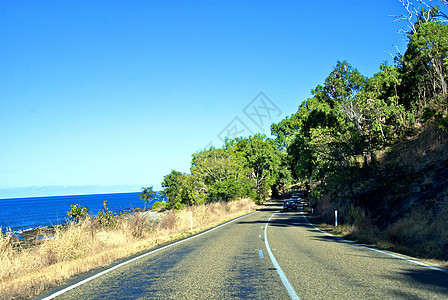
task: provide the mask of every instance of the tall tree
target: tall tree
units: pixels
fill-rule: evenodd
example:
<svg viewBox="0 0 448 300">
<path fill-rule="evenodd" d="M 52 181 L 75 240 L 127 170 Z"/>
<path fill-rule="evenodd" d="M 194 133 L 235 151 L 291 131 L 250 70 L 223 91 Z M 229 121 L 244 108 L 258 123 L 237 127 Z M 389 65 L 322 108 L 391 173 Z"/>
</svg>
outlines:
<svg viewBox="0 0 448 300">
<path fill-rule="evenodd" d="M 144 201 L 145 205 L 144 207 L 144 211 L 146 211 L 146 207 L 148 202 L 153 199 L 153 198 L 156 193 L 157 192 L 153 191 L 153 186 L 149 186 L 151 187 L 142 188 L 142 192 L 140 193 L 139 194 L 140 199 Z"/>
<path fill-rule="evenodd" d="M 182 173 L 174 170 L 172 170 L 170 174 L 165 175 L 161 184 L 163 189 L 162 193 L 167 196 L 169 202 L 172 203 L 181 202 L 181 190 L 182 188 L 181 183 L 181 179 Z"/>
<path fill-rule="evenodd" d="M 447 69 L 445 64 L 448 53 L 448 26 L 445 21 L 440 20 L 441 13 L 439 7 L 429 5 L 420 0 L 418 7 L 410 1 L 402 1 L 407 12 L 401 19 L 407 19 L 409 29 L 405 32 L 409 40 L 409 45 L 404 55 L 398 57 L 399 65 L 403 80 L 400 91 L 401 97 L 404 104 L 409 108 L 411 107 L 417 111 L 427 106 L 431 100 L 440 95 L 442 99 L 446 99 L 447 95 Z"/>
</svg>

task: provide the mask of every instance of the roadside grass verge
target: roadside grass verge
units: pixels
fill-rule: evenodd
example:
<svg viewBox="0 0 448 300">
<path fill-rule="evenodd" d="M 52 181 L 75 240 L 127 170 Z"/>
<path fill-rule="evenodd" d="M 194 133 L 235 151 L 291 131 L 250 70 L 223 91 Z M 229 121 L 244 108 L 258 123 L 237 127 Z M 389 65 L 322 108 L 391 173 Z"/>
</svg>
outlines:
<svg viewBox="0 0 448 300">
<path fill-rule="evenodd" d="M 448 233 L 442 224 L 447 224 L 438 219 L 434 220 L 424 217 L 416 218 L 414 212 L 387 227 L 386 230 L 379 230 L 377 227 L 370 224 L 359 224 L 343 223 L 336 226 L 325 221 L 326 219 L 307 210 L 306 216 L 312 224 L 320 229 L 338 237 L 371 247 L 395 252 L 425 260 L 427 262 L 441 268 L 448 269 L 448 257 L 446 257 L 446 247 L 448 239 Z"/>
<path fill-rule="evenodd" d="M 43 232 L 38 234 L 35 241 L 35 245 L 27 248 L 15 245 L 10 231 L 0 237 L 0 299 L 25 299 L 33 297 L 62 284 L 68 279 L 95 269 L 106 267 L 112 263 L 172 241 L 200 232 L 229 220 L 248 213 L 249 203 L 252 211 L 258 208 L 252 200 L 245 199 L 229 202 L 218 202 L 205 205 L 187 207 L 179 212 L 169 211 L 161 213 L 157 221 L 151 221 L 145 213 L 138 213 L 116 216 L 116 223 L 111 227 L 100 226 L 95 218 L 85 218 L 76 223 L 71 223 L 65 226 L 57 226 L 52 234 Z M 190 230 L 190 211 L 193 217 L 193 230 Z"/>
</svg>

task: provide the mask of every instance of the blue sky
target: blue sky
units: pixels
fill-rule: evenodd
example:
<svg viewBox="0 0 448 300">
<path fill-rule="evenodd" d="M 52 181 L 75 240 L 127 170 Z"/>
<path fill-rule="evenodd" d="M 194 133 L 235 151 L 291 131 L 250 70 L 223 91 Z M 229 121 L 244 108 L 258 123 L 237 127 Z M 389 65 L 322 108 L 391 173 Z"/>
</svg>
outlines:
<svg viewBox="0 0 448 300">
<path fill-rule="evenodd" d="M 309 98 L 311 89 L 323 82 L 338 60 L 347 60 L 364 75 L 370 76 L 379 70 L 379 65 L 396 53 L 395 46 L 404 51 L 406 40 L 396 32 L 407 25 L 403 22 L 393 22 L 391 15 L 404 13 L 400 2 L 391 0 L 369 1 L 143 1 L 16 1 L 2 0 L 0 4 L 0 130 L 0 197 L 25 196 L 72 193 L 137 191 L 144 185 L 159 189 L 163 177 L 173 169 L 188 173 L 192 154 L 209 145 L 220 147 L 222 136 L 236 128 L 244 135 L 254 132 L 269 132 L 269 124 L 295 112 L 301 101 Z M 271 113 L 260 126 L 244 113 L 263 102 Z"/>
</svg>

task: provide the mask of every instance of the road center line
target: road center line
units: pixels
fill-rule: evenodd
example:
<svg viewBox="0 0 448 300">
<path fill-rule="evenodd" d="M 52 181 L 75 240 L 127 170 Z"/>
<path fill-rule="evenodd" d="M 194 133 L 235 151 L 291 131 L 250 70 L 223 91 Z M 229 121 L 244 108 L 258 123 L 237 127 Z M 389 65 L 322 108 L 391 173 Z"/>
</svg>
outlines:
<svg viewBox="0 0 448 300">
<path fill-rule="evenodd" d="M 168 248 L 179 244 L 195 238 L 211 232 L 219 228 L 229 224 L 243 218 L 258 212 L 259 211 L 255 211 L 232 220 L 224 223 L 215 227 L 200 233 L 184 239 L 170 244 L 156 249 L 143 254 L 123 262 L 115 266 L 105 270 L 92 276 L 85 279 L 73 285 L 67 287 L 47 297 L 43 298 L 43 300 L 47 300 L 52 299 L 65 293 L 88 282 L 114 270 L 149 255 Z"/>
<path fill-rule="evenodd" d="M 322 233 L 328 236 L 330 236 L 343 242 L 356 246 L 360 247 L 379 253 L 387 255 L 392 257 L 410 262 L 419 265 L 438 271 L 448 274 L 448 271 L 429 265 L 415 260 L 406 258 L 398 255 L 396 254 L 390 253 L 377 249 L 366 246 L 350 241 L 344 239 L 333 235 L 318 228 L 311 223 L 306 217 L 302 211 L 302 215 L 310 226 Z"/>
<path fill-rule="evenodd" d="M 287 291 L 291 298 L 292 299 L 296 300 L 300 300 L 299 296 L 297 294 L 279 265 L 272 252 L 269 246 L 268 240 L 267 237 L 267 230 L 269 222 L 271 219 L 276 213 L 274 213 L 268 220 L 266 224 L 264 229 L 265 245 L 268 253 L 274 266 L 275 267 L 280 278 Z"/>
</svg>

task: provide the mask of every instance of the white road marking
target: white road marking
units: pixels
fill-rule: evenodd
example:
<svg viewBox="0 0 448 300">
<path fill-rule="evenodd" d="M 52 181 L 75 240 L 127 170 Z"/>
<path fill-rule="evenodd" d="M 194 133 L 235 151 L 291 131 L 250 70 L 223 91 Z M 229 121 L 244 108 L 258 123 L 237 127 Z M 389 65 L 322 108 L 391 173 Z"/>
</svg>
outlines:
<svg viewBox="0 0 448 300">
<path fill-rule="evenodd" d="M 410 262 L 419 265 L 438 271 L 448 274 L 448 271 L 429 265 L 415 260 L 406 258 L 398 255 L 373 248 L 366 246 L 350 241 L 344 239 L 333 235 L 318 228 L 311 223 L 309 221 L 306 217 L 302 211 L 302 215 L 310 226 L 322 233 L 328 236 L 330 236 L 343 242 L 357 246 L 376 252 L 387 255 L 392 257 Z"/>
<path fill-rule="evenodd" d="M 209 230 L 179 241 L 173 243 L 151 251 L 143 254 L 134 258 L 121 263 L 111 268 L 105 270 L 92 276 L 85 279 L 73 285 L 67 287 L 47 297 L 43 298 L 43 300 L 47 300 L 52 299 L 65 293 L 90 281 L 108 273 L 116 269 L 149 255 L 168 248 L 179 244 L 195 238 L 211 232 L 219 228 L 229 224 L 240 219 L 248 216 L 258 212 L 259 211 L 254 212 L 237 218 L 215 227 Z"/>
<path fill-rule="evenodd" d="M 259 249 L 259 256 L 261 259 L 265 257 L 264 256 L 263 253 L 261 249 Z"/>
<path fill-rule="evenodd" d="M 268 220 L 265 227 L 264 233 L 265 241 L 265 245 L 268 253 L 274 266 L 276 269 L 278 274 L 290 297 L 295 300 L 300 300 L 299 296 L 297 294 L 279 265 L 274 256 L 269 246 L 268 240 L 267 237 L 267 229 L 269 222 L 271 219 L 276 213 L 274 213 Z"/>
</svg>

